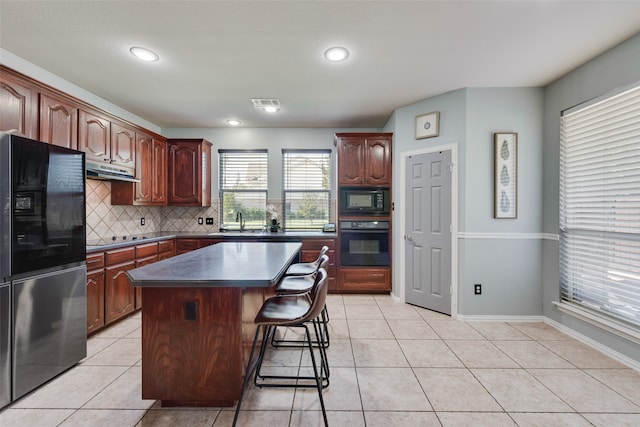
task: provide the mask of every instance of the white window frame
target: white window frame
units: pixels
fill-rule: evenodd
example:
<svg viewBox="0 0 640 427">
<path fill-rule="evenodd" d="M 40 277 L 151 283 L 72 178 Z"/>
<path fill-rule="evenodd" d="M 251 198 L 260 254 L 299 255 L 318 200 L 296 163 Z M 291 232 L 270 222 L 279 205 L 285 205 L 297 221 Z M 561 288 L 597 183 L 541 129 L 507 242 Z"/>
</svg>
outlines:
<svg viewBox="0 0 640 427">
<path fill-rule="evenodd" d="M 628 335 L 635 335 L 640 329 L 640 84 L 635 84 L 564 111 L 561 118 L 560 169 L 560 289 L 561 304 L 573 306 L 573 310 L 591 313 L 581 317 L 602 318 L 602 324 L 620 330 L 626 330 Z"/>
<path fill-rule="evenodd" d="M 235 218 L 241 219 L 237 212 L 242 213 L 242 218 L 246 229 L 263 229 L 266 224 L 268 181 L 268 150 L 241 150 L 219 149 L 219 187 L 220 209 L 220 228 L 228 230 L 239 229 L 241 224 Z M 258 202 L 256 206 L 235 209 L 225 218 L 226 209 L 225 202 L 225 195 L 239 195 L 247 201 L 254 199 Z M 234 180 L 228 175 L 236 173 L 237 178 Z M 251 172 L 252 164 L 256 170 Z M 227 166 L 232 167 L 232 171 L 228 170 Z"/>
<path fill-rule="evenodd" d="M 310 230 L 321 230 L 325 222 L 330 222 L 331 212 L 331 190 L 332 162 L 330 149 L 282 149 L 282 172 L 283 180 L 282 184 L 283 194 L 283 214 L 282 225 L 287 229 Z M 291 213 L 289 208 L 292 195 L 296 194 L 313 198 L 318 196 L 326 201 L 326 205 L 322 209 L 325 215 L 323 220 L 315 223 L 309 222 L 294 221 L 291 217 Z M 323 179 L 326 184 L 314 185 L 317 184 L 317 176 L 309 177 L 313 179 L 304 179 L 298 174 L 294 180 L 287 168 L 290 166 L 289 160 L 291 156 L 301 156 L 306 158 L 310 161 L 321 161 L 327 169 Z"/>
</svg>

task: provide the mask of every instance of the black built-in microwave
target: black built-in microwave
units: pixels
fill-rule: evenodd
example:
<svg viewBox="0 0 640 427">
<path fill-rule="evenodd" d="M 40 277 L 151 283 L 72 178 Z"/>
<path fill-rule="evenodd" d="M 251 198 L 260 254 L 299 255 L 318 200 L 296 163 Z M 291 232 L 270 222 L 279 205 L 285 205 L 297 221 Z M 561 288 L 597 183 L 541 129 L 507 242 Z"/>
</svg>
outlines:
<svg viewBox="0 0 640 427">
<path fill-rule="evenodd" d="M 339 209 L 341 215 L 351 215 L 355 216 L 370 215 L 389 215 L 390 211 L 390 192 L 388 187 L 340 187 L 340 192 Z"/>
</svg>

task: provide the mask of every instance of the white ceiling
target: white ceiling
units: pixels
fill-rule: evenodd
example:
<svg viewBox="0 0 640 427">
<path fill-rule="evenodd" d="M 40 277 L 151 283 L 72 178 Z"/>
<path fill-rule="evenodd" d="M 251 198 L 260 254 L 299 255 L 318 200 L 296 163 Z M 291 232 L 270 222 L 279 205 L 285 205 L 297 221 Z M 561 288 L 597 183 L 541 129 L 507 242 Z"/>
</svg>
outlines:
<svg viewBox="0 0 640 427">
<path fill-rule="evenodd" d="M 462 87 L 516 87 L 545 85 L 640 31 L 640 0 L 618 1 L 483 1 L 175 1 L 22 1 L 0 0 L 0 47 L 83 88 L 163 128 L 172 127 L 224 127 L 226 118 L 238 118 L 245 127 L 383 127 L 394 109 Z M 280 98 L 281 112 L 272 115 L 253 109 L 250 98 Z M 327 63 L 322 52 L 334 45 L 346 46 L 352 54 L 344 63 Z M 157 63 L 140 63 L 129 54 L 130 46 L 144 46 L 161 55 Z"/>
</svg>

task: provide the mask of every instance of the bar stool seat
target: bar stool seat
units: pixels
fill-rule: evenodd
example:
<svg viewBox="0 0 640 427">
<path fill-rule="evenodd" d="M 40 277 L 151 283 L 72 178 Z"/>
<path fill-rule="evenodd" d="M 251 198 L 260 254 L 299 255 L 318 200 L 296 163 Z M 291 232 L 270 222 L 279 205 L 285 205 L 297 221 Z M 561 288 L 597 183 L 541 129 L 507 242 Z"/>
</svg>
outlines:
<svg viewBox="0 0 640 427">
<path fill-rule="evenodd" d="M 286 271 L 285 276 L 290 276 L 305 275 L 310 274 L 316 271 L 319 267 L 321 260 L 322 256 L 326 254 L 329 250 L 328 246 L 323 246 L 320 251 L 318 256 L 316 260 L 312 262 L 304 262 L 292 264 Z"/>
<path fill-rule="evenodd" d="M 282 295 L 299 294 L 307 292 L 313 287 L 315 280 L 315 275 L 320 268 L 327 270 L 329 258 L 325 253 L 319 257 L 317 265 L 313 271 L 304 275 L 289 275 L 282 278 L 276 286 L 275 291 L 277 295 Z"/>
<path fill-rule="evenodd" d="M 320 368 L 316 363 L 316 358 L 308 323 L 312 324 L 315 335 L 316 341 L 320 341 L 320 334 L 318 320 L 326 301 L 327 289 L 327 272 L 321 268 L 316 275 L 314 285 L 310 291 L 304 294 L 275 296 L 266 300 L 255 318 L 256 329 L 243 384 L 234 417 L 232 426 L 236 425 L 246 387 L 251 376 L 255 371 L 254 382 L 258 387 L 311 387 L 317 389 L 323 416 L 325 427 L 328 425 L 322 390 L 329 385 L 328 377 L 329 373 L 325 349 L 320 346 L 318 350 L 320 354 Z M 268 341 L 278 326 L 299 327 L 304 329 L 307 347 L 310 353 L 314 376 L 277 376 L 261 375 L 260 371 Z M 258 339 L 262 330 L 261 346 L 258 354 L 254 361 L 254 355 L 258 345 Z M 269 382 L 272 380 L 287 380 L 287 383 Z M 312 380 L 314 384 L 304 384 L 305 380 Z"/>
</svg>

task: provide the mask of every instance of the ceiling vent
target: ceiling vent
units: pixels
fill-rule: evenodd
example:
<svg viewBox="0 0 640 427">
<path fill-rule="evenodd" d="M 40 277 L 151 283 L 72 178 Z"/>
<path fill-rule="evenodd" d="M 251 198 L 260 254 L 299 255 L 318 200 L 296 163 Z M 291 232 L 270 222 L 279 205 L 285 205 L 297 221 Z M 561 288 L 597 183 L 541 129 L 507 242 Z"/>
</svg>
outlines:
<svg viewBox="0 0 640 427">
<path fill-rule="evenodd" d="M 254 108 L 261 109 L 268 112 L 275 112 L 279 111 L 280 107 L 280 103 L 278 99 L 273 99 L 255 98 L 251 100 L 253 104 Z"/>
</svg>

